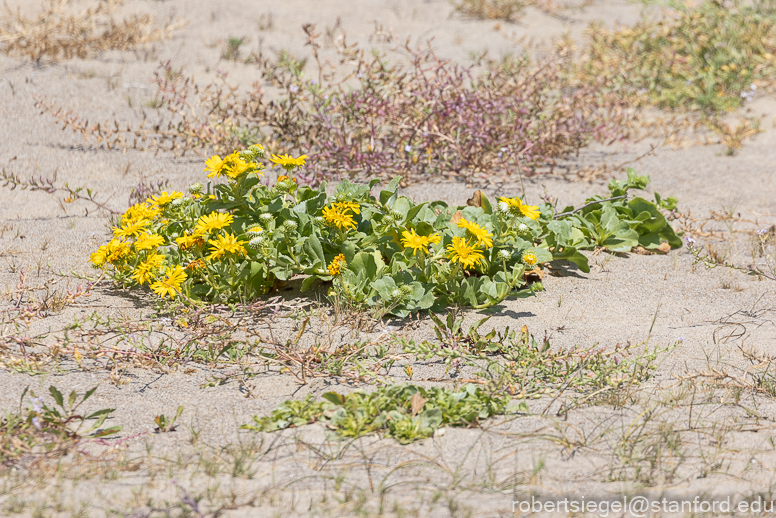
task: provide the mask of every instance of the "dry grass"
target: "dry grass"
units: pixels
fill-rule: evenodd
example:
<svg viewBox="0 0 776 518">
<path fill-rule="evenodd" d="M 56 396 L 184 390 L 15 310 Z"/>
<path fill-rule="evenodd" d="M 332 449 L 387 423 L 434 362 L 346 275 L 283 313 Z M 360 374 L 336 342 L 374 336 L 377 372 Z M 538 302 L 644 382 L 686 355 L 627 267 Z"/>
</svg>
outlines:
<svg viewBox="0 0 776 518">
<path fill-rule="evenodd" d="M 169 37 L 174 30 L 181 27 L 182 23 L 169 23 L 161 27 L 154 27 L 152 15 L 133 15 L 118 21 L 114 17 L 114 8 L 122 0 L 99 0 L 91 7 L 75 14 L 71 12 L 70 0 L 49 0 L 42 4 L 40 12 L 30 19 L 19 12 L 14 12 L 7 8 L 7 16 L 0 28 L 0 51 L 8 55 L 26 57 L 38 63 L 44 58 L 55 61 L 60 59 L 87 58 L 108 50 L 135 50 Z"/>
</svg>

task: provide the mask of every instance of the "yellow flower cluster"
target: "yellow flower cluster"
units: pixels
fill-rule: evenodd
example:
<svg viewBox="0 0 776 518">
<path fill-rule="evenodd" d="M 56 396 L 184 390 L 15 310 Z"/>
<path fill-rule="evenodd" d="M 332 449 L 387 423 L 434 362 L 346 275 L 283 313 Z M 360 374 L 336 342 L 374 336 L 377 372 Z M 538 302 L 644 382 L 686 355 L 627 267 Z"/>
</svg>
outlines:
<svg viewBox="0 0 776 518">
<path fill-rule="evenodd" d="M 331 276 L 335 276 L 341 273 L 342 264 L 346 264 L 345 257 L 343 254 L 338 254 L 332 261 L 328 266 L 328 270 Z"/>
<path fill-rule="evenodd" d="M 106 244 L 99 247 L 99 249 L 90 255 L 91 262 L 96 266 L 101 266 L 107 262 L 112 264 L 132 253 L 128 243 L 120 239 L 115 238 Z"/>
<path fill-rule="evenodd" d="M 247 162 L 240 157 L 239 153 L 235 152 L 222 159 L 219 155 L 214 155 L 205 161 L 205 172 L 208 172 L 207 178 L 226 176 L 231 180 L 235 180 L 244 175 L 250 173 L 255 172 L 263 176 L 261 171 L 263 165 L 252 162 Z"/>
</svg>

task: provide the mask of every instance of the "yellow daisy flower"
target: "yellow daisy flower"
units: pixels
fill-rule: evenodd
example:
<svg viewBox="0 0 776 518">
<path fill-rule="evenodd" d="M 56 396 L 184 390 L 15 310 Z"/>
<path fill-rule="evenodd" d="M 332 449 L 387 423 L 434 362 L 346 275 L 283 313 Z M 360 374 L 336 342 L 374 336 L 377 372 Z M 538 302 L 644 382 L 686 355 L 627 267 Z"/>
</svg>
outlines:
<svg viewBox="0 0 776 518">
<path fill-rule="evenodd" d="M 179 264 L 173 268 L 166 268 L 166 277 L 163 281 L 158 281 L 150 285 L 150 288 L 161 297 L 164 298 L 166 295 L 174 299 L 180 290 L 180 286 L 188 277 L 183 268 Z"/>
<path fill-rule="evenodd" d="M 351 214 L 346 213 L 335 204 L 330 208 L 324 206 L 323 213 L 323 217 L 326 224 L 330 226 L 335 226 L 339 229 L 356 228 L 356 224 Z"/>
<path fill-rule="evenodd" d="M 340 274 L 341 270 L 343 264 L 346 264 L 345 258 L 343 254 L 338 254 L 332 261 L 328 266 L 328 270 L 331 276 L 335 276 Z"/>
<path fill-rule="evenodd" d="M 452 238 L 452 243 L 447 246 L 448 253 L 448 259 L 453 263 L 458 262 L 466 269 L 471 268 L 481 263 L 484 257 L 481 251 L 476 248 L 463 238 L 457 236 Z"/>
<path fill-rule="evenodd" d="M 538 260 L 538 259 L 535 253 L 531 251 L 527 251 L 529 252 L 524 253 L 522 257 L 522 260 L 526 265 L 531 266 L 535 266 Z"/>
<path fill-rule="evenodd" d="M 151 254 L 148 258 L 137 266 L 131 278 L 133 279 L 141 285 L 150 282 L 151 279 L 155 278 L 154 271 L 162 267 L 164 260 L 164 256 L 160 254 Z"/>
<path fill-rule="evenodd" d="M 192 247 L 204 244 L 204 240 L 201 233 L 195 233 L 190 235 L 186 235 L 176 238 L 176 243 L 181 250 L 192 248 Z"/>
<path fill-rule="evenodd" d="M 212 245 L 211 254 L 206 258 L 209 260 L 214 260 L 219 259 L 228 253 L 234 253 L 242 255 L 246 255 L 247 251 L 243 246 L 247 241 L 237 240 L 235 235 L 230 233 L 225 235 L 220 235 L 214 240 L 208 241 Z"/>
<path fill-rule="evenodd" d="M 427 252 L 430 244 L 438 244 L 441 238 L 437 233 L 430 236 L 421 236 L 416 233 L 414 228 L 409 231 L 405 231 L 401 234 L 403 235 L 402 244 L 405 248 L 409 248 L 413 249 L 413 255 L 415 255 L 418 251 Z"/>
<path fill-rule="evenodd" d="M 463 218 L 461 218 L 456 225 L 460 228 L 464 228 L 476 239 L 478 244 L 484 246 L 486 249 L 492 247 L 492 235 L 484 228 L 479 227 L 479 225 L 473 222 L 468 221 Z"/>
<path fill-rule="evenodd" d="M 235 179 L 242 175 L 247 173 L 251 171 L 253 164 L 247 163 L 236 154 L 234 154 L 229 156 L 229 164 L 226 170 L 227 176 L 231 179 Z"/>
<path fill-rule="evenodd" d="M 145 203 L 139 203 L 132 206 L 123 214 L 121 221 L 121 225 L 132 223 L 145 219 L 152 220 L 161 213 L 161 208 L 150 205 L 144 202 Z"/>
<path fill-rule="evenodd" d="M 305 154 L 297 158 L 294 158 L 287 154 L 279 156 L 273 154 L 270 160 L 274 163 L 283 167 L 289 171 L 296 167 L 301 167 L 305 165 L 305 160 L 307 157 Z"/>
<path fill-rule="evenodd" d="M 194 228 L 194 234 L 204 234 L 209 232 L 212 230 L 220 229 L 233 223 L 234 217 L 230 214 L 215 212 L 201 216 Z"/>
<path fill-rule="evenodd" d="M 537 221 L 541 214 L 538 206 L 533 206 L 524 204 L 523 201 L 518 198 L 511 198 L 501 197 L 499 201 L 506 203 L 509 207 L 511 212 L 516 215 L 520 215 Z"/>
<path fill-rule="evenodd" d="M 113 230 L 114 236 L 121 238 L 127 238 L 139 235 L 147 226 L 152 222 L 146 219 L 141 219 L 136 221 L 123 223 L 120 227 L 114 227 Z"/>
<path fill-rule="evenodd" d="M 94 266 L 102 266 L 106 261 L 111 264 L 128 255 L 131 253 L 129 245 L 122 240 L 114 238 L 109 242 L 99 247 L 99 249 L 90 255 L 90 259 Z"/>
<path fill-rule="evenodd" d="M 343 202 L 337 202 L 332 205 L 341 211 L 345 212 L 349 210 L 356 214 L 360 214 L 360 204 L 356 202 L 350 201 Z"/>
<path fill-rule="evenodd" d="M 167 191 L 163 191 L 160 195 L 149 197 L 146 201 L 151 204 L 158 207 L 162 207 L 168 204 L 174 200 L 184 197 L 182 192 L 174 191 L 170 194 L 167 193 Z"/>
<path fill-rule="evenodd" d="M 164 238 L 158 234 L 142 233 L 138 238 L 135 244 L 135 250 L 138 251 L 154 249 L 164 244 Z"/>
<path fill-rule="evenodd" d="M 205 161 L 206 166 L 205 171 L 209 173 L 207 176 L 208 178 L 219 177 L 221 176 L 222 171 L 226 165 L 226 163 L 219 155 L 215 155 Z"/>
</svg>

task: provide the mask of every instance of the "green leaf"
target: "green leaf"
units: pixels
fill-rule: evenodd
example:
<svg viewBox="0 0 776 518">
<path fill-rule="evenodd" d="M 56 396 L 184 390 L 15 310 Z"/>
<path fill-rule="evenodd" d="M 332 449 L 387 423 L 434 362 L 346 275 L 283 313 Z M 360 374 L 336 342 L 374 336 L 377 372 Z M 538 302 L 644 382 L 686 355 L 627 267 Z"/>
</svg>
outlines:
<svg viewBox="0 0 776 518">
<path fill-rule="evenodd" d="M 52 385 L 52 386 L 49 387 L 49 391 L 51 395 L 55 401 L 60 407 L 64 408 L 64 399 L 61 393 L 56 387 Z"/>
<path fill-rule="evenodd" d="M 324 267 L 326 263 L 322 247 L 320 242 L 315 235 L 308 237 L 303 246 L 303 247 L 308 256 L 309 257 L 314 260 L 314 268 L 316 264 Z"/>
<path fill-rule="evenodd" d="M 325 392 L 321 397 L 326 400 L 334 404 L 339 406 L 344 405 L 346 401 L 346 397 L 337 393 L 333 392 Z"/>
</svg>

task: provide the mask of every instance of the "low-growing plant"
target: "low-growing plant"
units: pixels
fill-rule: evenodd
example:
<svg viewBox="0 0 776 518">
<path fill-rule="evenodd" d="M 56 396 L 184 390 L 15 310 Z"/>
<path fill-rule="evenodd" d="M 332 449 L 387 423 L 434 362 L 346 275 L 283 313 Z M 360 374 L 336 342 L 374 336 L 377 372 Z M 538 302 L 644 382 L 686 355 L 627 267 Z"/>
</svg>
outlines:
<svg viewBox="0 0 776 518">
<path fill-rule="evenodd" d="M 80 399 L 76 391 L 72 391 L 66 399 L 60 391 L 52 385 L 48 390 L 56 405 L 51 406 L 32 392 L 29 408 L 23 408 L 24 399 L 28 392 L 28 388 L 23 391 L 18 412 L 6 412 L 0 421 L 0 465 L 8 466 L 29 458 L 35 458 L 59 456 L 68 452 L 84 439 L 90 439 L 106 437 L 117 433 L 122 427 L 101 428 L 114 409 L 102 409 L 83 416 L 79 411 L 81 405 L 93 395 L 97 387 L 88 390 Z"/>
<path fill-rule="evenodd" d="M 607 29 L 598 24 L 590 28 L 591 41 L 583 61 L 583 80 L 599 79 L 609 89 L 628 97 L 634 104 L 653 104 L 661 107 L 700 110 L 710 114 L 734 109 L 753 98 L 759 87 L 772 85 L 776 74 L 776 7 L 771 1 L 706 0 L 697 4 L 672 2 L 659 19 L 654 20 L 646 16 L 633 28 Z"/>
<path fill-rule="evenodd" d="M 512 21 L 523 12 L 526 6 L 535 3 L 531 0 L 459 0 L 451 2 L 457 12 L 465 16 L 481 19 L 496 19 Z"/>
<path fill-rule="evenodd" d="M 403 444 L 429 437 L 441 426 L 471 426 L 492 416 L 505 414 L 510 398 L 498 392 L 489 393 L 479 386 L 468 384 L 455 391 L 441 387 L 426 388 L 414 385 L 399 384 L 380 388 L 371 393 L 357 392 L 346 395 L 330 392 L 323 394 L 323 401 L 316 402 L 311 395 L 301 401 L 290 400 L 283 403 L 267 417 L 254 417 L 254 423 L 242 425 L 242 429 L 270 432 L 291 427 L 296 427 L 317 421 L 325 424 L 341 436 L 354 438 L 375 432 L 382 432 Z M 528 413 L 525 404 L 518 406 L 515 410 Z"/>
<path fill-rule="evenodd" d="M 339 41 L 327 56 L 313 25 L 304 27 L 317 70 L 306 72 L 306 61 L 281 51 L 276 58 L 254 53 L 247 60 L 259 67 L 264 80 L 276 94 L 271 101 L 260 83 L 245 91 L 221 81 L 201 88 L 191 79 L 176 73 L 168 62 L 156 72 L 157 93 L 169 118 L 132 127 L 122 123 L 92 124 L 40 97 L 37 105 L 85 137 L 112 148 L 168 149 L 176 152 L 201 149 L 222 153 L 258 142 L 272 148 L 307 154 L 311 160 L 310 173 L 299 177 L 306 184 L 339 177 L 367 179 L 400 175 L 407 180 L 425 176 L 491 174 L 494 170 L 510 174 L 520 168 L 530 172 L 549 170 L 593 141 L 607 143 L 624 139 L 627 115 L 616 98 L 597 88 L 568 79 L 572 54 L 565 52 L 537 62 L 526 56 L 497 60 L 482 59 L 466 67 L 438 57 L 430 46 L 421 49 L 399 44 L 392 35 L 381 32 L 381 42 L 395 45 L 397 57 Z"/>
<path fill-rule="evenodd" d="M 175 415 L 171 418 L 166 417 L 164 414 L 157 415 L 154 419 L 154 422 L 156 425 L 155 431 L 158 433 L 166 433 L 176 431 L 177 425 L 176 427 L 175 423 L 182 413 L 184 408 L 181 404 L 177 409 Z"/>
<path fill-rule="evenodd" d="M 360 306 L 375 308 L 378 313 L 405 316 L 412 312 L 458 305 L 482 309 L 496 305 L 525 285 L 524 272 L 556 259 L 568 260 L 588 272 L 587 258 L 578 250 L 600 246 L 623 253 L 638 245 L 651 249 L 682 246 L 657 205 L 666 204 L 657 194 L 654 203 L 639 197 L 627 200 L 629 189 L 644 189 L 649 180 L 630 171 L 627 180 L 610 182 L 610 198 L 594 197 L 579 208 L 556 213 L 553 205 L 531 206 L 518 197 L 502 197 L 495 206 L 479 190 L 467 206 L 453 207 L 442 201 L 416 203 L 398 193 L 398 176 L 377 196 L 371 195 L 379 179 L 362 186 L 345 180 L 327 197 L 325 182 L 316 189 L 298 185 L 294 178 L 282 174 L 273 186 L 261 184 L 264 152 L 260 145 L 242 152 L 206 160 L 209 178 L 226 177 L 226 183 L 195 184 L 188 195 L 166 191 L 128 209 L 113 230 L 114 238 L 90 256 L 94 265 L 109 271 L 114 280 L 129 288 L 147 285 L 160 297 L 223 302 L 254 299 L 295 276 L 305 275 L 300 288 L 307 291 L 316 281 L 331 282 L 331 291 Z M 305 157 L 273 156 L 272 162 L 283 167 L 288 174 L 305 163 Z"/>
<path fill-rule="evenodd" d="M 534 398 L 548 395 L 556 398 L 566 391 L 571 391 L 589 402 L 591 394 L 614 390 L 620 391 L 637 386 L 650 378 L 657 367 L 658 356 L 668 351 L 673 347 L 650 347 L 645 344 L 619 344 L 610 350 L 597 344 L 585 347 L 576 346 L 568 348 L 552 347 L 548 338 L 537 340 L 525 325 L 518 331 L 508 328 L 483 333 L 480 329 L 491 317 L 478 320 L 464 332 L 461 318 L 457 320 L 451 312 L 445 322 L 431 314 L 438 342 L 400 340 L 403 353 L 414 356 L 416 362 L 443 361 L 448 371 L 469 367 L 475 369 L 475 376 L 493 390 L 501 390 L 518 398 Z M 578 406 L 578 401 L 563 406 Z"/>
<path fill-rule="evenodd" d="M 79 58 L 86 58 L 107 50 L 133 50 L 159 40 L 167 38 L 180 24 L 168 24 L 163 27 L 152 27 L 153 19 L 151 15 L 133 15 L 120 21 L 116 21 L 113 9 L 118 0 L 98 0 L 92 7 L 78 14 L 67 14 L 69 0 L 49 0 L 42 3 L 41 11 L 33 18 L 27 18 L 19 13 L 15 13 L 6 6 L 8 14 L 4 24 L 0 26 L 0 51 L 10 55 L 19 55 L 27 57 L 37 62 L 45 57 L 53 60 Z"/>
</svg>

